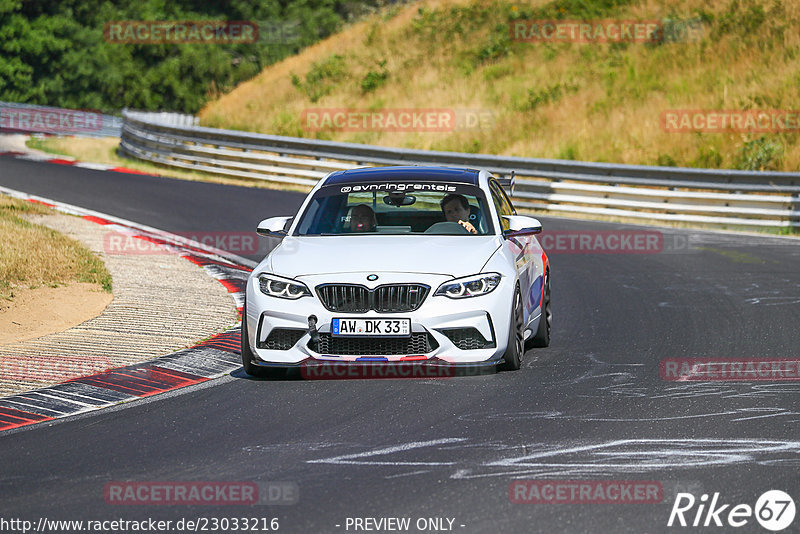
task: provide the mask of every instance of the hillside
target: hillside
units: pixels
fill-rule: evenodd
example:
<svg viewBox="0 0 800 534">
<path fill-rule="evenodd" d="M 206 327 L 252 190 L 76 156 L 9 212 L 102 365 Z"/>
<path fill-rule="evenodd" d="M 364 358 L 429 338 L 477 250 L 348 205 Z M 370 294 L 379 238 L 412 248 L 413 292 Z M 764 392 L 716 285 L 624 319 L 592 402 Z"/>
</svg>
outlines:
<svg viewBox="0 0 800 534">
<path fill-rule="evenodd" d="M 428 0 L 387 9 L 263 70 L 261 74 L 207 105 L 199 114 L 204 125 L 277 134 L 393 146 L 551 158 L 721 168 L 800 170 L 800 151 L 796 122 L 786 121 L 783 132 L 670 132 L 662 124 L 662 115 L 669 110 L 800 110 L 800 3 L 786 0 L 533 0 L 526 5 L 502 0 Z M 609 19 L 666 22 L 667 38 L 656 42 L 605 43 L 523 42 L 512 39 L 508 25 L 516 21 L 554 19 L 600 21 Z M 481 127 L 465 126 L 447 131 L 349 131 L 309 128 L 308 113 L 341 108 L 356 110 L 407 109 L 448 111 L 460 121 L 479 116 Z"/>
</svg>

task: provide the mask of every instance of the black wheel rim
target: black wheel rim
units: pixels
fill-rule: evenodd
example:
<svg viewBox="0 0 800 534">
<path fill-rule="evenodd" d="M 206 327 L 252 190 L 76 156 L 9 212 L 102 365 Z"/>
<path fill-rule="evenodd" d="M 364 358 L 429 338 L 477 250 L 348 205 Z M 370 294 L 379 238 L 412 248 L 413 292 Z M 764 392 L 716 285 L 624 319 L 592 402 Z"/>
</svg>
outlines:
<svg viewBox="0 0 800 534">
<path fill-rule="evenodd" d="M 550 291 L 549 274 L 546 279 L 545 286 L 545 315 L 546 329 L 548 337 L 549 337 L 551 329 L 552 320 L 552 316 L 550 300 Z"/>
<path fill-rule="evenodd" d="M 515 303 L 515 341 L 518 357 L 521 359 L 524 353 L 524 319 L 520 293 L 517 293 Z"/>
</svg>

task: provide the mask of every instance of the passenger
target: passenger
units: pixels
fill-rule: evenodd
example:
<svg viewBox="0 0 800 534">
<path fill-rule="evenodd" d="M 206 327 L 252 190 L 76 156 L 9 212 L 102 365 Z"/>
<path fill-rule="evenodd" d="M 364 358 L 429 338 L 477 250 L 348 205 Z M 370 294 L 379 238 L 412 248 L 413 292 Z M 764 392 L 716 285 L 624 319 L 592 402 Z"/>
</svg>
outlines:
<svg viewBox="0 0 800 534">
<path fill-rule="evenodd" d="M 367 204 L 360 204 L 350 209 L 350 216 L 349 227 L 351 232 L 374 232 L 376 229 L 377 223 L 374 211 Z"/>
<path fill-rule="evenodd" d="M 457 222 L 469 232 L 477 235 L 477 231 L 472 223 L 469 222 L 470 216 L 470 210 L 469 203 L 465 196 L 458 194 L 448 194 L 441 200 L 440 205 L 446 221 L 451 222 Z"/>
</svg>

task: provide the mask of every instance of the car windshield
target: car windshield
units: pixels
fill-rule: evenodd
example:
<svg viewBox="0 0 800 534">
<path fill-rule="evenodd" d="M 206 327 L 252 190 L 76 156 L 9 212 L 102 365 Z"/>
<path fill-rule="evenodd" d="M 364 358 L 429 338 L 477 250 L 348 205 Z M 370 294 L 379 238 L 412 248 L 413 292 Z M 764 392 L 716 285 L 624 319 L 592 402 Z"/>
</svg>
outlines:
<svg viewBox="0 0 800 534">
<path fill-rule="evenodd" d="M 405 183 L 398 183 L 332 185 L 323 187 L 314 195 L 301 216 L 294 235 L 299 236 L 378 234 L 472 235 L 486 235 L 494 232 L 485 197 L 480 188 L 465 184 L 435 183 Z"/>
</svg>

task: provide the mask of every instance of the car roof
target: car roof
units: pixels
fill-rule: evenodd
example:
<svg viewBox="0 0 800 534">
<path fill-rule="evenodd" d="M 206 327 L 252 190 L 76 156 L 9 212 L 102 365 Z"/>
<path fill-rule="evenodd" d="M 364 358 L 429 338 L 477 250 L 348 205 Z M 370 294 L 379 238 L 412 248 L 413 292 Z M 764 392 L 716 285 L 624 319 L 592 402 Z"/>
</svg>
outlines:
<svg viewBox="0 0 800 534">
<path fill-rule="evenodd" d="M 335 172 L 328 176 L 323 186 L 357 183 L 388 181 L 415 181 L 438 182 L 461 183 L 473 185 L 478 185 L 479 171 L 474 169 L 439 167 L 409 166 L 394 166 L 388 167 L 361 168 Z"/>
</svg>

